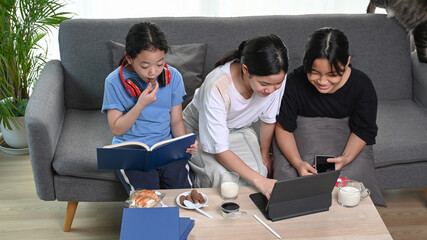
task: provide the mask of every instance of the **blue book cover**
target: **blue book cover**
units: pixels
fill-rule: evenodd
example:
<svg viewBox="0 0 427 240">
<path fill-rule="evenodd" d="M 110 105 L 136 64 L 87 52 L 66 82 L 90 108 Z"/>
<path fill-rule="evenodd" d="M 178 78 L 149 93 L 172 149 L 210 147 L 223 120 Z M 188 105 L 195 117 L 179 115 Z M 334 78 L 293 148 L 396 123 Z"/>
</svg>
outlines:
<svg viewBox="0 0 427 240">
<path fill-rule="evenodd" d="M 98 169 L 127 169 L 147 171 L 160 167 L 174 161 L 191 158 L 191 154 L 186 153 L 186 149 L 196 141 L 197 134 L 190 133 L 186 135 L 179 137 L 159 142 L 150 148 L 146 144 L 139 142 L 125 142 L 117 144 L 109 145 L 97 149 Z"/>
<path fill-rule="evenodd" d="M 164 208 L 124 208 L 123 213 L 120 240 L 147 239 L 169 240 L 176 239 L 180 239 L 180 228 L 179 207 L 166 207 Z"/>
<path fill-rule="evenodd" d="M 185 217 L 180 217 L 180 240 L 186 240 L 189 234 L 190 233 L 194 226 L 195 221 L 189 218 Z"/>
</svg>

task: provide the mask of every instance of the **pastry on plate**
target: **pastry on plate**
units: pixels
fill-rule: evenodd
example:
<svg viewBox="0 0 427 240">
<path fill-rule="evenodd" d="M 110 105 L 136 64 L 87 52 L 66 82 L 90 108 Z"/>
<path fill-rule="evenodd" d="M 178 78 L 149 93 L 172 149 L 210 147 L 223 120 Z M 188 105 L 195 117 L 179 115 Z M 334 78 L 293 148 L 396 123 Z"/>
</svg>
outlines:
<svg viewBox="0 0 427 240">
<path fill-rule="evenodd" d="M 155 191 L 144 189 L 146 190 L 140 190 L 136 192 L 133 193 L 130 200 L 131 200 L 131 206 L 136 207 L 142 208 L 146 208 L 153 207 L 159 202 L 160 198 L 155 192 Z"/>
</svg>

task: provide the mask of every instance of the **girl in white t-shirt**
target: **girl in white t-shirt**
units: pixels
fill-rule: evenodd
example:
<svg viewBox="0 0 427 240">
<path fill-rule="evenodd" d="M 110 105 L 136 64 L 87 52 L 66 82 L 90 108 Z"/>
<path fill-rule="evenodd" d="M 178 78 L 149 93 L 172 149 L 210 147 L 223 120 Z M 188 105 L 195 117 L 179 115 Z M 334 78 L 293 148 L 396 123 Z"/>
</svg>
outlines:
<svg viewBox="0 0 427 240">
<path fill-rule="evenodd" d="M 260 36 L 242 42 L 239 48 L 227 54 L 217 62 L 213 71 L 208 74 L 202 86 L 196 90 L 195 95 L 192 101 L 183 112 L 187 132 L 199 132 L 200 151 L 191 158 L 190 165 L 194 175 L 194 181 L 195 187 L 219 187 L 221 179 L 221 174 L 228 171 L 237 172 L 241 177 L 240 185 L 254 185 L 269 199 L 275 181 L 266 176 L 271 173 L 272 159 L 270 153 L 270 148 L 274 131 L 276 119 L 285 87 L 286 75 L 288 68 L 288 55 L 286 46 L 278 36 L 272 34 L 265 36 Z M 260 143 L 251 125 L 260 120 L 259 131 Z"/>
</svg>

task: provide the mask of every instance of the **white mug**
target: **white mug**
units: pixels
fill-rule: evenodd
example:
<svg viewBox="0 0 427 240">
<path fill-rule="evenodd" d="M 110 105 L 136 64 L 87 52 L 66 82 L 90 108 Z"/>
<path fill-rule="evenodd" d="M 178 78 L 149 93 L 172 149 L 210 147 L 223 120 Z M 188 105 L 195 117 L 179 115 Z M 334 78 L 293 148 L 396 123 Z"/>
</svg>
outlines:
<svg viewBox="0 0 427 240">
<path fill-rule="evenodd" d="M 348 182 L 344 181 L 338 184 L 338 203 L 343 206 L 346 207 L 353 207 L 357 206 L 360 202 L 360 200 L 364 199 L 370 195 L 370 191 L 369 189 L 364 187 L 363 184 L 357 181 L 352 180 L 348 180 Z"/>
</svg>

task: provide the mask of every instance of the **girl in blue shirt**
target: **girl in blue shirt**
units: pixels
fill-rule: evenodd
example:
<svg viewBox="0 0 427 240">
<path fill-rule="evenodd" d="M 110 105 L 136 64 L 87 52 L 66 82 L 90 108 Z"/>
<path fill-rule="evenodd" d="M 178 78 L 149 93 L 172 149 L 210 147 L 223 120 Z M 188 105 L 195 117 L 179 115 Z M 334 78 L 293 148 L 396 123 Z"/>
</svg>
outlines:
<svg viewBox="0 0 427 240">
<path fill-rule="evenodd" d="M 182 116 L 182 103 L 186 95 L 184 85 L 181 74 L 174 68 L 166 64 L 165 56 L 169 48 L 164 34 L 156 24 L 145 22 L 133 25 L 126 37 L 125 55 L 121 62 L 121 66 L 110 73 L 105 82 L 105 90 L 102 111 L 107 114 L 108 122 L 114 137 L 113 144 L 129 141 L 136 141 L 143 142 L 150 146 L 161 141 L 185 135 L 186 131 Z M 150 171 L 128 170 L 117 170 L 118 175 L 128 192 L 137 189 L 185 188 L 193 187 L 189 169 L 188 160 L 180 160 Z M 193 144 L 186 151 L 192 154 L 197 153 L 197 144 Z"/>
</svg>

